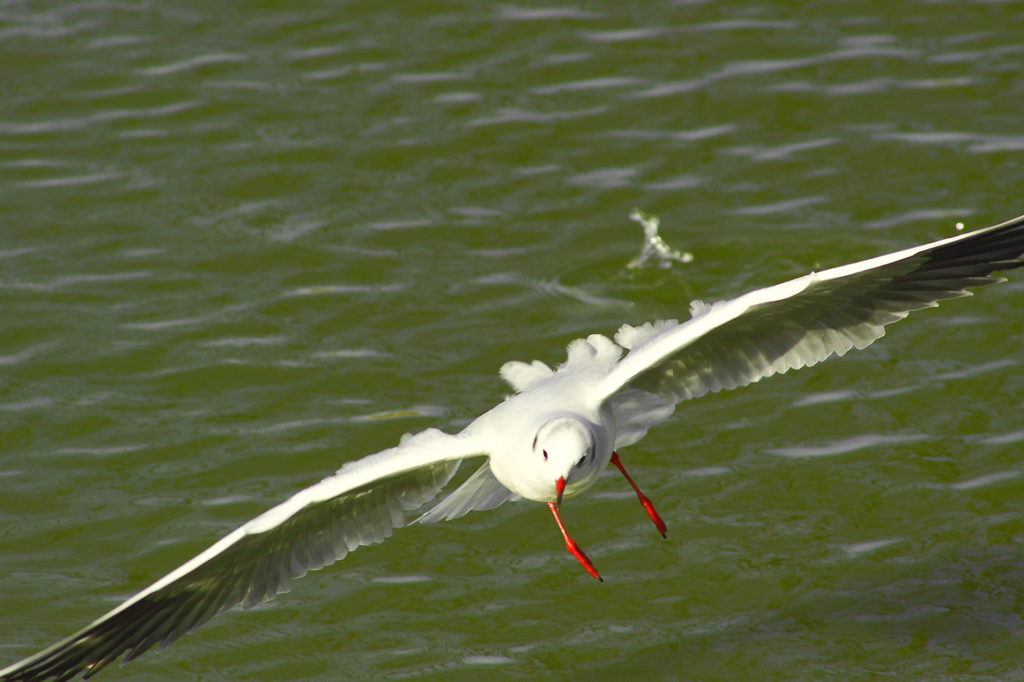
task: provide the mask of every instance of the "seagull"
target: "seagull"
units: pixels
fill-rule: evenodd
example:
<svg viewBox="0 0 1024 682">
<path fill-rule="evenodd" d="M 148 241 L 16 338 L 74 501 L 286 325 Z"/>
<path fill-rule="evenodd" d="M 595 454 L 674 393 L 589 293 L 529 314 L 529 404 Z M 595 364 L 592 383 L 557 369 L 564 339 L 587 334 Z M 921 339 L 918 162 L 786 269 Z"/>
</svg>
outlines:
<svg viewBox="0 0 1024 682">
<path fill-rule="evenodd" d="M 941 300 L 970 295 L 968 288 L 1006 280 L 992 273 L 1024 267 L 1024 215 L 1005 223 L 798 278 L 717 303 L 692 302 L 689 321 L 662 320 L 637 326 L 623 325 L 611 339 L 597 333 L 569 343 L 566 361 L 553 369 L 541 361 L 504 363 L 499 373 L 515 392 L 454 436 L 433 428 L 401 438 L 399 445 L 345 464 L 335 473 L 235 529 L 212 546 L 73 635 L 0 671 L 0 682 L 88 678 L 122 655 L 124 665 L 156 644 L 159 650 L 232 607 L 251 608 L 289 590 L 291 581 L 344 558 L 351 550 L 381 542 L 405 523 L 405 514 L 433 500 L 467 458 L 486 458 L 470 477 L 414 522 L 425 523 L 458 518 L 473 510 L 490 510 L 509 500 L 524 498 L 547 504 L 568 550 L 592 577 L 601 579 L 592 561 L 568 533 L 559 517 L 560 503 L 589 489 L 610 463 L 624 475 L 660 534 L 666 535 L 666 525 L 625 469 L 618 453 L 672 414 L 677 403 L 811 365 L 865 347 L 884 335 L 884 326 Z"/>
</svg>

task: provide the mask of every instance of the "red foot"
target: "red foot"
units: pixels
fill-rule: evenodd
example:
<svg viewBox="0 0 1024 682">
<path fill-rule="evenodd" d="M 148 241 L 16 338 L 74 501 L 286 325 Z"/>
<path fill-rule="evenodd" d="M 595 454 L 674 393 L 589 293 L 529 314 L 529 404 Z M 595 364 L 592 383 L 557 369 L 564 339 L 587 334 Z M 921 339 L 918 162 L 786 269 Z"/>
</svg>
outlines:
<svg viewBox="0 0 1024 682">
<path fill-rule="evenodd" d="M 548 505 L 562 534 L 565 541 L 566 548 L 579 562 L 590 575 L 603 583 L 603 580 L 598 573 L 592 562 L 578 545 L 570 537 L 565 529 L 559 516 L 556 504 L 548 501 Z"/>
<path fill-rule="evenodd" d="M 640 502 L 663 538 L 666 537 L 667 527 L 654 508 L 652 502 L 640 490 L 622 465 L 617 452 L 613 452 L 610 460 L 621 472 L 630 484 L 638 496 Z"/>
</svg>

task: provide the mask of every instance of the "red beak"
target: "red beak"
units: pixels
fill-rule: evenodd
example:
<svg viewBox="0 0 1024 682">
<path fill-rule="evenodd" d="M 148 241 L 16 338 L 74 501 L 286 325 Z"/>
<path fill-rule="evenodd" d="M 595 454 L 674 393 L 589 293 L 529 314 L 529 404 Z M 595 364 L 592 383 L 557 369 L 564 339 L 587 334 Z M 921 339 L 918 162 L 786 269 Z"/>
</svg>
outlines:
<svg viewBox="0 0 1024 682">
<path fill-rule="evenodd" d="M 560 506 L 565 488 L 566 484 L 564 477 L 560 477 L 560 478 L 556 480 L 555 484 L 557 496 L 556 499 L 556 508 L 560 508 Z"/>
</svg>

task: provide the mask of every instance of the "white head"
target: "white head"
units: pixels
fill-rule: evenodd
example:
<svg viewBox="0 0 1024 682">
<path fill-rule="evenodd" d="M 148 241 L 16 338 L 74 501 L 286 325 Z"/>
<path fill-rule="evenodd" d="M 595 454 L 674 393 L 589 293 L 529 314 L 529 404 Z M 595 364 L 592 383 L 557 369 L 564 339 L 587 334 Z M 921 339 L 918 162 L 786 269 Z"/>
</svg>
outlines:
<svg viewBox="0 0 1024 682">
<path fill-rule="evenodd" d="M 553 497 L 559 505 L 565 488 L 576 472 L 594 459 L 596 450 L 594 435 L 589 427 L 579 420 L 571 417 L 558 417 L 547 422 L 540 427 L 534 439 L 532 456 L 534 466 L 530 468 L 542 479 L 534 483 L 552 491 Z"/>
</svg>

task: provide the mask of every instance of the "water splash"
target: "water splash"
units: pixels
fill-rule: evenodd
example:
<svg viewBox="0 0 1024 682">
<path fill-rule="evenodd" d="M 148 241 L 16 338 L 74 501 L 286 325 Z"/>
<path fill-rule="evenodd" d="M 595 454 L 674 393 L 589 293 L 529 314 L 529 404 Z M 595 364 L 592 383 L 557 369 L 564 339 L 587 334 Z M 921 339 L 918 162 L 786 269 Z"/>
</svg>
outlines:
<svg viewBox="0 0 1024 682">
<path fill-rule="evenodd" d="M 635 269 L 644 267 L 652 260 L 661 268 L 670 268 L 673 261 L 688 263 L 694 259 L 692 253 L 672 250 L 658 234 L 660 220 L 657 216 L 645 214 L 640 209 L 634 209 L 629 217 L 643 226 L 645 235 L 641 253 L 627 265 L 627 269 Z"/>
</svg>

